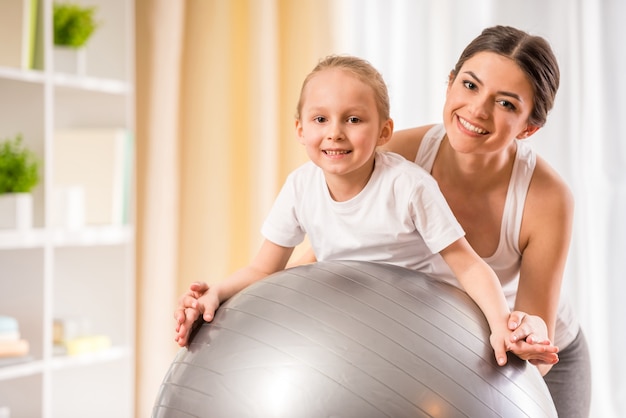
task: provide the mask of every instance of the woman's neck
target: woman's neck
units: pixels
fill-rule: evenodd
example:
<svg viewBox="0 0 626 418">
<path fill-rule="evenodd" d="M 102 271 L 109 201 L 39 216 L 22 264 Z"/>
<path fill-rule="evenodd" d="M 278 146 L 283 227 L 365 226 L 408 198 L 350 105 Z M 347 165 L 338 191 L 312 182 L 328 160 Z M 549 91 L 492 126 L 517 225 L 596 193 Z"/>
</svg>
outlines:
<svg viewBox="0 0 626 418">
<path fill-rule="evenodd" d="M 503 184 L 508 184 L 511 174 L 517 148 L 517 144 L 513 142 L 504 149 L 497 153 L 483 154 L 465 154 L 454 151 L 445 135 L 438 152 L 432 170 L 432 175 L 440 182 L 452 184 L 456 187 L 475 192 L 486 191 L 498 187 Z"/>
</svg>

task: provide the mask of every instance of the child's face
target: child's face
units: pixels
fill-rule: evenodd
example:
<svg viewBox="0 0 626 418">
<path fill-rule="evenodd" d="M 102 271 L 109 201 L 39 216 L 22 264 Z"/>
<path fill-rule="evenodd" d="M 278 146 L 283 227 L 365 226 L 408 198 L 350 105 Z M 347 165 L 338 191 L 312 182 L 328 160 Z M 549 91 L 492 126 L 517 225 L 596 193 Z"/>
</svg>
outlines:
<svg viewBox="0 0 626 418">
<path fill-rule="evenodd" d="M 387 142 L 392 133 L 392 120 L 381 121 L 376 103 L 373 89 L 350 72 L 344 69 L 333 68 L 321 71 L 309 80 L 303 91 L 303 100 L 300 119 L 296 121 L 296 130 L 299 141 L 303 144 L 310 159 L 324 171 L 328 182 L 329 176 L 340 177 L 359 183 L 368 179 L 373 167 L 375 148 Z"/>
</svg>

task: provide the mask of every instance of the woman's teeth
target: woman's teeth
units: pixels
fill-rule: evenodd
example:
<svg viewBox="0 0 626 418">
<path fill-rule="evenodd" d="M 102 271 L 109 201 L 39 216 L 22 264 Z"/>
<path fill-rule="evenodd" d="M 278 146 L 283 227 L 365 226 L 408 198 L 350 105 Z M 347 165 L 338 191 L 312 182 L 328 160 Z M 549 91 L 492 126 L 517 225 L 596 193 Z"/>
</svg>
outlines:
<svg viewBox="0 0 626 418">
<path fill-rule="evenodd" d="M 475 126 L 471 124 L 467 121 L 462 118 L 459 117 L 459 120 L 463 127 L 473 132 L 480 134 L 485 134 L 489 132 Z"/>
</svg>

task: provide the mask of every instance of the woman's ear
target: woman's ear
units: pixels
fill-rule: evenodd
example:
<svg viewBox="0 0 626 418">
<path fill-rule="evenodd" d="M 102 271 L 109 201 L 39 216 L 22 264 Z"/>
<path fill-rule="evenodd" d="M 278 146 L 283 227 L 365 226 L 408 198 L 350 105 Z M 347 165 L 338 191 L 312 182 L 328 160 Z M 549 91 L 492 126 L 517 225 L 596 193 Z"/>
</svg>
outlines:
<svg viewBox="0 0 626 418">
<path fill-rule="evenodd" d="M 527 138 L 531 136 L 540 129 L 540 127 L 533 125 L 527 125 L 525 129 L 516 136 L 516 138 L 522 140 Z"/>
<path fill-rule="evenodd" d="M 382 146 L 386 144 L 392 138 L 393 132 L 393 120 L 391 119 L 387 119 L 389 120 L 385 121 L 381 128 L 379 138 L 377 144 L 377 146 Z"/>
<path fill-rule="evenodd" d="M 453 68 L 453 70 L 451 70 L 448 76 L 448 89 L 450 88 L 456 77 L 456 75 Z"/>
</svg>

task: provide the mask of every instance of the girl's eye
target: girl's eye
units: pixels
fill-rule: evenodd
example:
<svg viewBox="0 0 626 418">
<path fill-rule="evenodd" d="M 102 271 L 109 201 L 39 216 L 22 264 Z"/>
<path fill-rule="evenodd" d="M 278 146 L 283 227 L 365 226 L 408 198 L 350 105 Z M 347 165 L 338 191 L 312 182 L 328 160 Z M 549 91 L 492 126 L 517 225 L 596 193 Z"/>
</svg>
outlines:
<svg viewBox="0 0 626 418">
<path fill-rule="evenodd" d="M 359 118 L 355 117 L 351 117 L 347 119 L 348 122 L 352 124 L 356 124 L 360 122 L 361 120 Z"/>
<path fill-rule="evenodd" d="M 516 107 L 510 102 L 506 100 L 501 100 L 496 103 L 498 103 L 503 107 L 507 109 L 512 111 L 516 110 Z"/>
<path fill-rule="evenodd" d="M 322 123 L 326 122 L 327 119 L 326 118 L 322 116 L 317 116 L 319 117 L 315 117 L 313 120 L 318 123 Z"/>
<path fill-rule="evenodd" d="M 467 89 L 472 90 L 476 89 L 476 84 L 471 81 L 466 81 L 468 80 L 464 81 L 463 80 L 463 84 Z"/>
</svg>

